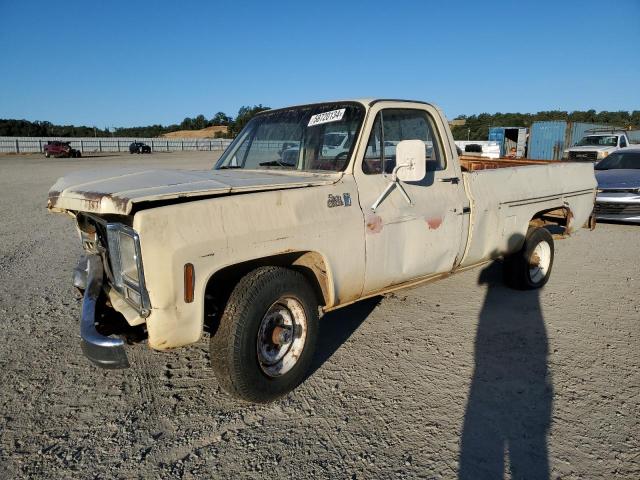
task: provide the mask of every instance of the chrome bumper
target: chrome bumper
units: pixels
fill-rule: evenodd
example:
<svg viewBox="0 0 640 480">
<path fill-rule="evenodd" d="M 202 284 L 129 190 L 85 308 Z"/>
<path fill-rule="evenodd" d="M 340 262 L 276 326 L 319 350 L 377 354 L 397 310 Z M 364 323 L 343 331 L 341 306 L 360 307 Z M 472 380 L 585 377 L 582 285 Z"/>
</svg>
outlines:
<svg viewBox="0 0 640 480">
<path fill-rule="evenodd" d="M 105 336 L 97 331 L 95 325 L 97 300 L 101 292 L 104 272 L 101 256 L 94 254 L 82 257 L 74 273 L 74 284 L 79 287 L 84 283 L 84 293 L 80 325 L 81 345 L 83 353 L 91 362 L 100 367 L 110 369 L 129 368 L 129 363 L 122 339 Z M 86 271 L 86 278 L 81 274 Z"/>
</svg>

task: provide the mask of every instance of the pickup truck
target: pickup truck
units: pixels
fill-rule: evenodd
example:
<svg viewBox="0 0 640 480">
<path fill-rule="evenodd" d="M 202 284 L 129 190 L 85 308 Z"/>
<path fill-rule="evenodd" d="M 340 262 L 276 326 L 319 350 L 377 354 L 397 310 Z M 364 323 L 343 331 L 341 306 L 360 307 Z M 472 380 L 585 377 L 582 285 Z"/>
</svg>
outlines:
<svg viewBox="0 0 640 480">
<path fill-rule="evenodd" d="M 518 289 L 541 288 L 549 279 L 554 257 L 554 238 L 563 238 L 589 221 L 597 192 L 593 169 L 590 164 L 471 159 L 459 158 L 445 117 L 435 105 L 416 101 L 370 99 L 312 104 L 267 111 L 253 117 L 209 171 L 126 168 L 78 171 L 58 180 L 49 191 L 48 209 L 73 215 L 84 251 L 74 272 L 73 284 L 84 293 L 80 325 L 82 349 L 91 362 L 108 369 L 129 367 L 125 344 L 121 337 L 108 335 L 110 318 L 118 311 L 130 326 L 144 326 L 151 349 L 166 350 L 198 342 L 205 328 L 210 334 L 210 362 L 222 388 L 232 395 L 252 402 L 267 402 L 287 393 L 304 380 L 313 357 L 320 315 L 369 297 L 435 280 L 504 257 L 505 282 Z M 323 144 L 329 132 L 341 132 L 354 139 L 348 151 L 332 155 Z M 297 147 L 295 161 L 283 163 L 281 154 Z"/>
<path fill-rule="evenodd" d="M 59 157 L 66 157 L 77 158 L 81 157 L 81 153 L 79 150 L 75 149 L 70 146 L 70 142 L 52 141 L 48 141 L 46 145 L 44 145 L 43 150 L 46 158 L 49 158 L 50 156 Z"/>
<path fill-rule="evenodd" d="M 629 147 L 632 143 L 628 137 L 624 130 L 608 130 L 600 129 L 591 131 L 578 142 L 564 152 L 564 157 L 571 161 L 580 161 L 597 162 L 605 158 L 610 154 L 618 150 Z"/>
</svg>

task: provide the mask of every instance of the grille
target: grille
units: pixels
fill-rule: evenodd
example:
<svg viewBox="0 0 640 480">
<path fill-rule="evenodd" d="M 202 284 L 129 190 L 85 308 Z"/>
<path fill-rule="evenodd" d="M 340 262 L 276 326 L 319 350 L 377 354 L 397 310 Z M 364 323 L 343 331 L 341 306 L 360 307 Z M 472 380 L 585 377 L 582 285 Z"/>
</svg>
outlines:
<svg viewBox="0 0 640 480">
<path fill-rule="evenodd" d="M 604 203 L 596 203 L 595 208 L 595 212 L 597 216 L 598 214 L 605 215 L 619 215 L 640 216 L 640 203 L 636 204 L 626 204 Z"/>
<path fill-rule="evenodd" d="M 569 160 L 580 161 L 597 161 L 597 152 L 581 151 L 575 152 L 577 151 L 570 151 L 569 154 Z"/>
</svg>

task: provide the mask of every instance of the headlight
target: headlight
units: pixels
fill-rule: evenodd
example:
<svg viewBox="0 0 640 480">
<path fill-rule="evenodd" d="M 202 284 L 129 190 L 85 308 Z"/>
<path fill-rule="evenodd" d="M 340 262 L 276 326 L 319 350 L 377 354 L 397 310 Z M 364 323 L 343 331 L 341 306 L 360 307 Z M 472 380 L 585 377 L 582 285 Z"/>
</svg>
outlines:
<svg viewBox="0 0 640 480">
<path fill-rule="evenodd" d="M 139 284 L 139 273 L 137 267 L 137 255 L 135 242 L 133 237 L 123 232 L 119 232 L 119 244 L 120 250 L 119 252 L 121 273 L 122 277 L 137 285 Z"/>
<path fill-rule="evenodd" d="M 609 152 L 605 151 L 600 151 L 602 152 L 598 152 L 598 158 L 604 158 L 608 156 Z"/>
<path fill-rule="evenodd" d="M 107 224 L 109 254 L 113 278 L 113 286 L 144 318 L 150 313 L 150 306 L 145 284 L 138 234 L 132 229 L 122 224 Z"/>
</svg>

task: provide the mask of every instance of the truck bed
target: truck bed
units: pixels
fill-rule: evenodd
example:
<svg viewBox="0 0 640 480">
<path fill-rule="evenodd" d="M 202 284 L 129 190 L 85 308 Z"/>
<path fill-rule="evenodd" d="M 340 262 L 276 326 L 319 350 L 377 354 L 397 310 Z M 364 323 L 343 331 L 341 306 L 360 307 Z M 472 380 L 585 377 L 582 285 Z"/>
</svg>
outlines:
<svg viewBox="0 0 640 480">
<path fill-rule="evenodd" d="M 496 257 L 518 249 L 526 234 L 530 221 L 536 214 L 562 209 L 566 210 L 570 219 L 569 231 L 586 223 L 593 209 L 597 186 L 592 164 L 565 162 L 552 162 L 503 159 L 495 160 L 479 160 L 474 158 L 475 163 L 467 163 L 469 170 L 463 173 L 464 186 L 471 203 L 471 211 L 469 243 L 462 266 L 471 265 L 486 258 Z"/>
</svg>

